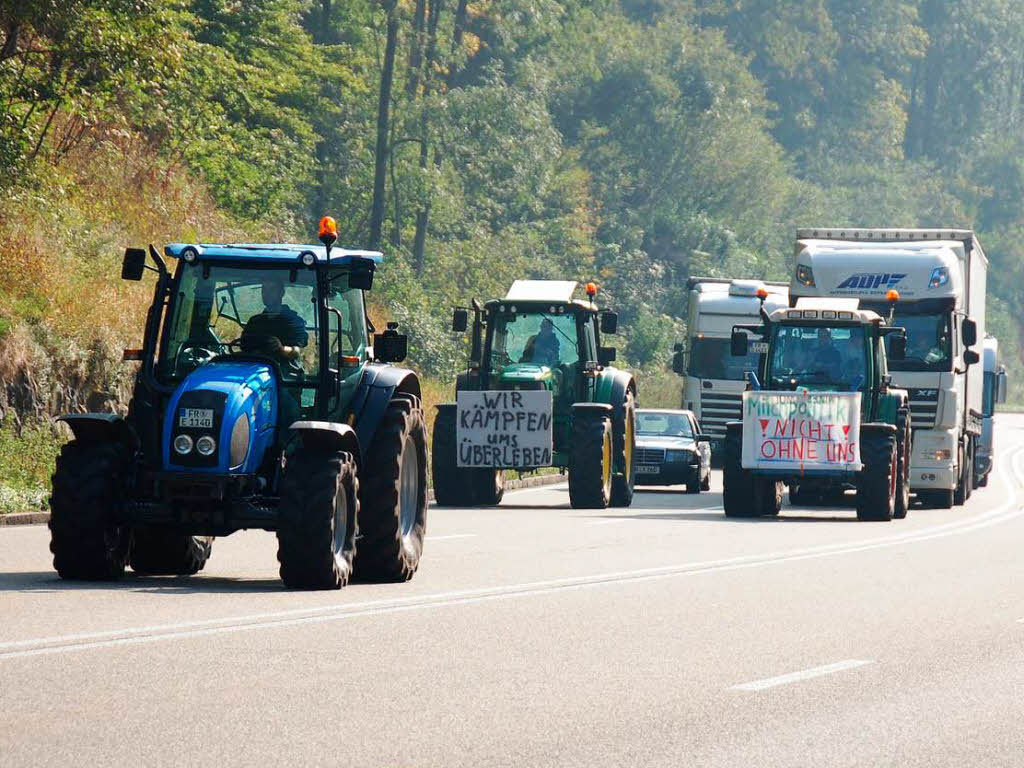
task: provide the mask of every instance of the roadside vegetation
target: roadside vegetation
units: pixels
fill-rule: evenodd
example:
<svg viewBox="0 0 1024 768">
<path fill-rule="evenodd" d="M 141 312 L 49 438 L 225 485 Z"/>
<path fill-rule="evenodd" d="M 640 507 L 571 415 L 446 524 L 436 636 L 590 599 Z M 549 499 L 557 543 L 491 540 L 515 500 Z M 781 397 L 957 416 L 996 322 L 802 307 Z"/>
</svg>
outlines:
<svg viewBox="0 0 1024 768">
<path fill-rule="evenodd" d="M 427 409 L 447 396 L 466 349 L 448 330 L 452 303 L 502 295 L 515 277 L 593 279 L 601 285 L 600 303 L 620 311 L 619 359 L 639 373 L 642 404 L 669 406 L 679 403 L 679 382 L 665 367 L 684 328 L 686 278 L 690 275 L 787 277 L 794 230 L 798 225 L 974 226 L 992 261 L 988 326 L 998 337 L 1013 381 L 1021 381 L 1021 291 L 1024 256 L 1024 6 L 1012 0 L 869 0 L 679 0 L 538 0 L 246 0 L 0 0 L 0 510 L 44 504 L 47 476 L 63 430 L 49 421 L 63 411 L 123 409 L 132 369 L 120 361 L 121 348 L 139 343 L 148 287 L 116 279 L 124 246 L 175 241 L 310 241 L 315 220 L 325 212 L 337 217 L 344 245 L 382 248 L 389 257 L 373 291 L 373 316 L 397 320 L 410 335 L 411 364 L 425 376 Z"/>
</svg>

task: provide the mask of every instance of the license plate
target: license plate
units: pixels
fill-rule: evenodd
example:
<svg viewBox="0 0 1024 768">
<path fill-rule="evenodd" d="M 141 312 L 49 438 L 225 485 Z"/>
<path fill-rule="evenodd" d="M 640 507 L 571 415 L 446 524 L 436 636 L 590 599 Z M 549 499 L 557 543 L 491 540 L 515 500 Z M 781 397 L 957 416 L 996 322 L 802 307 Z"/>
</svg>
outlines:
<svg viewBox="0 0 1024 768">
<path fill-rule="evenodd" d="M 763 341 L 756 342 L 749 342 L 749 351 L 753 353 L 760 354 L 766 354 L 768 350 L 768 343 Z"/>
<path fill-rule="evenodd" d="M 637 474 L 658 474 L 660 471 L 660 466 L 656 465 L 638 465 L 636 468 Z"/>
<path fill-rule="evenodd" d="M 179 412 L 179 426 L 187 428 L 204 428 L 208 429 L 213 427 L 213 409 L 181 408 Z"/>
</svg>

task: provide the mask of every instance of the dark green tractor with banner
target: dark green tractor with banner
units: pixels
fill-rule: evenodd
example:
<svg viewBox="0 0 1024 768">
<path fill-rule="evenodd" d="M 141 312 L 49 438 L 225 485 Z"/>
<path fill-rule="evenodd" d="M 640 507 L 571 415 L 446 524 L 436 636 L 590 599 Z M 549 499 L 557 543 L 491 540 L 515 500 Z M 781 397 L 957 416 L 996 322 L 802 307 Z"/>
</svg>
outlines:
<svg viewBox="0 0 1024 768">
<path fill-rule="evenodd" d="M 602 335 L 617 332 L 617 314 L 595 306 L 596 286 L 586 284 L 587 300 L 574 299 L 575 281 L 516 280 L 505 298 L 454 310 L 452 331 L 465 333 L 473 316 L 469 368 L 456 378 L 456 402 L 439 405 L 433 433 L 432 465 L 436 504 L 448 506 L 497 505 L 503 497 L 507 470 L 527 472 L 550 466 L 568 470 L 570 502 L 574 508 L 601 508 L 631 505 L 635 478 L 635 415 L 637 391 L 632 374 L 612 367 L 616 349 L 601 345 Z"/>
<path fill-rule="evenodd" d="M 732 355 L 746 356 L 751 335 L 767 344 L 767 352 L 760 356 L 759 372 L 747 372 L 748 388 L 743 394 L 743 421 L 727 423 L 724 453 L 724 510 L 727 517 L 761 517 L 779 514 L 783 484 L 788 485 L 791 503 L 802 506 L 812 499 L 836 498 L 852 488 L 855 492 L 858 520 L 887 520 L 904 518 L 908 512 L 911 435 L 908 393 L 893 387 L 888 373 L 885 338 L 889 336 L 890 355 L 896 360 L 905 355 L 906 332 L 874 312 L 859 308 L 857 299 L 800 299 L 794 308 L 763 312 L 761 325 L 737 325 L 732 332 Z M 895 292 L 889 298 L 894 304 L 898 297 Z"/>
</svg>

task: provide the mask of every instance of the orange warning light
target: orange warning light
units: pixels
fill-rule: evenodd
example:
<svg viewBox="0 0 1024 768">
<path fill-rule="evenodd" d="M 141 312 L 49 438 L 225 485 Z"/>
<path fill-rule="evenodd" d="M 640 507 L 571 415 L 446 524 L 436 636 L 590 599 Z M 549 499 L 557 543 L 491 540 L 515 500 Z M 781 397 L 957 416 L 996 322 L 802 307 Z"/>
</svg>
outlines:
<svg viewBox="0 0 1024 768">
<path fill-rule="evenodd" d="M 319 238 L 322 243 L 329 246 L 337 240 L 338 232 L 336 221 L 331 216 L 323 216 L 319 223 Z"/>
<path fill-rule="evenodd" d="M 896 290 L 889 290 L 886 295 L 887 300 L 891 302 L 897 302 L 900 298 L 900 293 Z"/>
<path fill-rule="evenodd" d="M 597 285 L 592 282 L 588 282 L 585 287 L 585 291 L 588 296 L 592 298 L 596 295 L 597 291 Z"/>
</svg>

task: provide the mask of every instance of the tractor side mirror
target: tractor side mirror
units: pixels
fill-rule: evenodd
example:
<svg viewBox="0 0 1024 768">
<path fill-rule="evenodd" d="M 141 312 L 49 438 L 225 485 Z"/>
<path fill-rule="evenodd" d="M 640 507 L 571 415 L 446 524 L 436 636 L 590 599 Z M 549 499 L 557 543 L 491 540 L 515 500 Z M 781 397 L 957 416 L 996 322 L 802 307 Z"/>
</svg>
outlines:
<svg viewBox="0 0 1024 768">
<path fill-rule="evenodd" d="M 600 330 L 602 334 L 615 335 L 617 332 L 617 313 L 609 311 L 603 311 L 600 316 Z"/>
<path fill-rule="evenodd" d="M 905 334 L 896 334 L 891 339 L 890 344 L 889 359 L 896 361 L 902 361 L 906 359 L 907 347 L 907 339 Z"/>
<path fill-rule="evenodd" d="M 964 352 L 963 358 L 965 365 L 969 367 L 978 363 L 980 359 L 980 357 L 976 351 L 969 349 Z"/>
<path fill-rule="evenodd" d="M 465 332 L 468 327 L 468 310 L 464 308 L 456 308 L 453 312 L 451 328 L 453 332 Z"/>
<path fill-rule="evenodd" d="M 612 347 L 601 347 L 598 351 L 598 364 L 605 367 L 616 360 L 617 352 L 616 348 Z"/>
<path fill-rule="evenodd" d="M 962 341 L 965 347 L 973 347 L 977 342 L 977 325 L 975 321 L 968 318 L 963 321 L 961 327 L 961 335 Z"/>
<path fill-rule="evenodd" d="M 748 347 L 749 341 L 746 333 L 738 330 L 734 330 L 731 335 L 731 355 L 737 357 L 746 357 L 748 354 Z"/>
<path fill-rule="evenodd" d="M 144 272 L 147 253 L 145 249 L 137 248 L 126 248 L 122 264 L 121 277 L 124 280 L 137 281 L 141 280 Z"/>
<path fill-rule="evenodd" d="M 350 288 L 366 291 L 372 288 L 373 281 L 376 265 L 371 259 L 359 258 L 353 258 L 348 283 Z"/>
<path fill-rule="evenodd" d="M 389 322 L 384 333 L 374 335 L 374 353 L 377 360 L 384 363 L 399 362 L 404 361 L 407 355 L 407 336 L 397 332 L 397 323 Z"/>
<path fill-rule="evenodd" d="M 996 395 L 995 399 L 996 403 L 1002 404 L 1006 402 L 1008 385 L 1007 375 L 1005 370 L 1000 370 L 996 376 Z"/>
<path fill-rule="evenodd" d="M 685 352 L 682 350 L 681 345 L 676 345 L 672 360 L 672 369 L 674 373 L 681 375 L 685 374 L 686 366 Z"/>
</svg>

